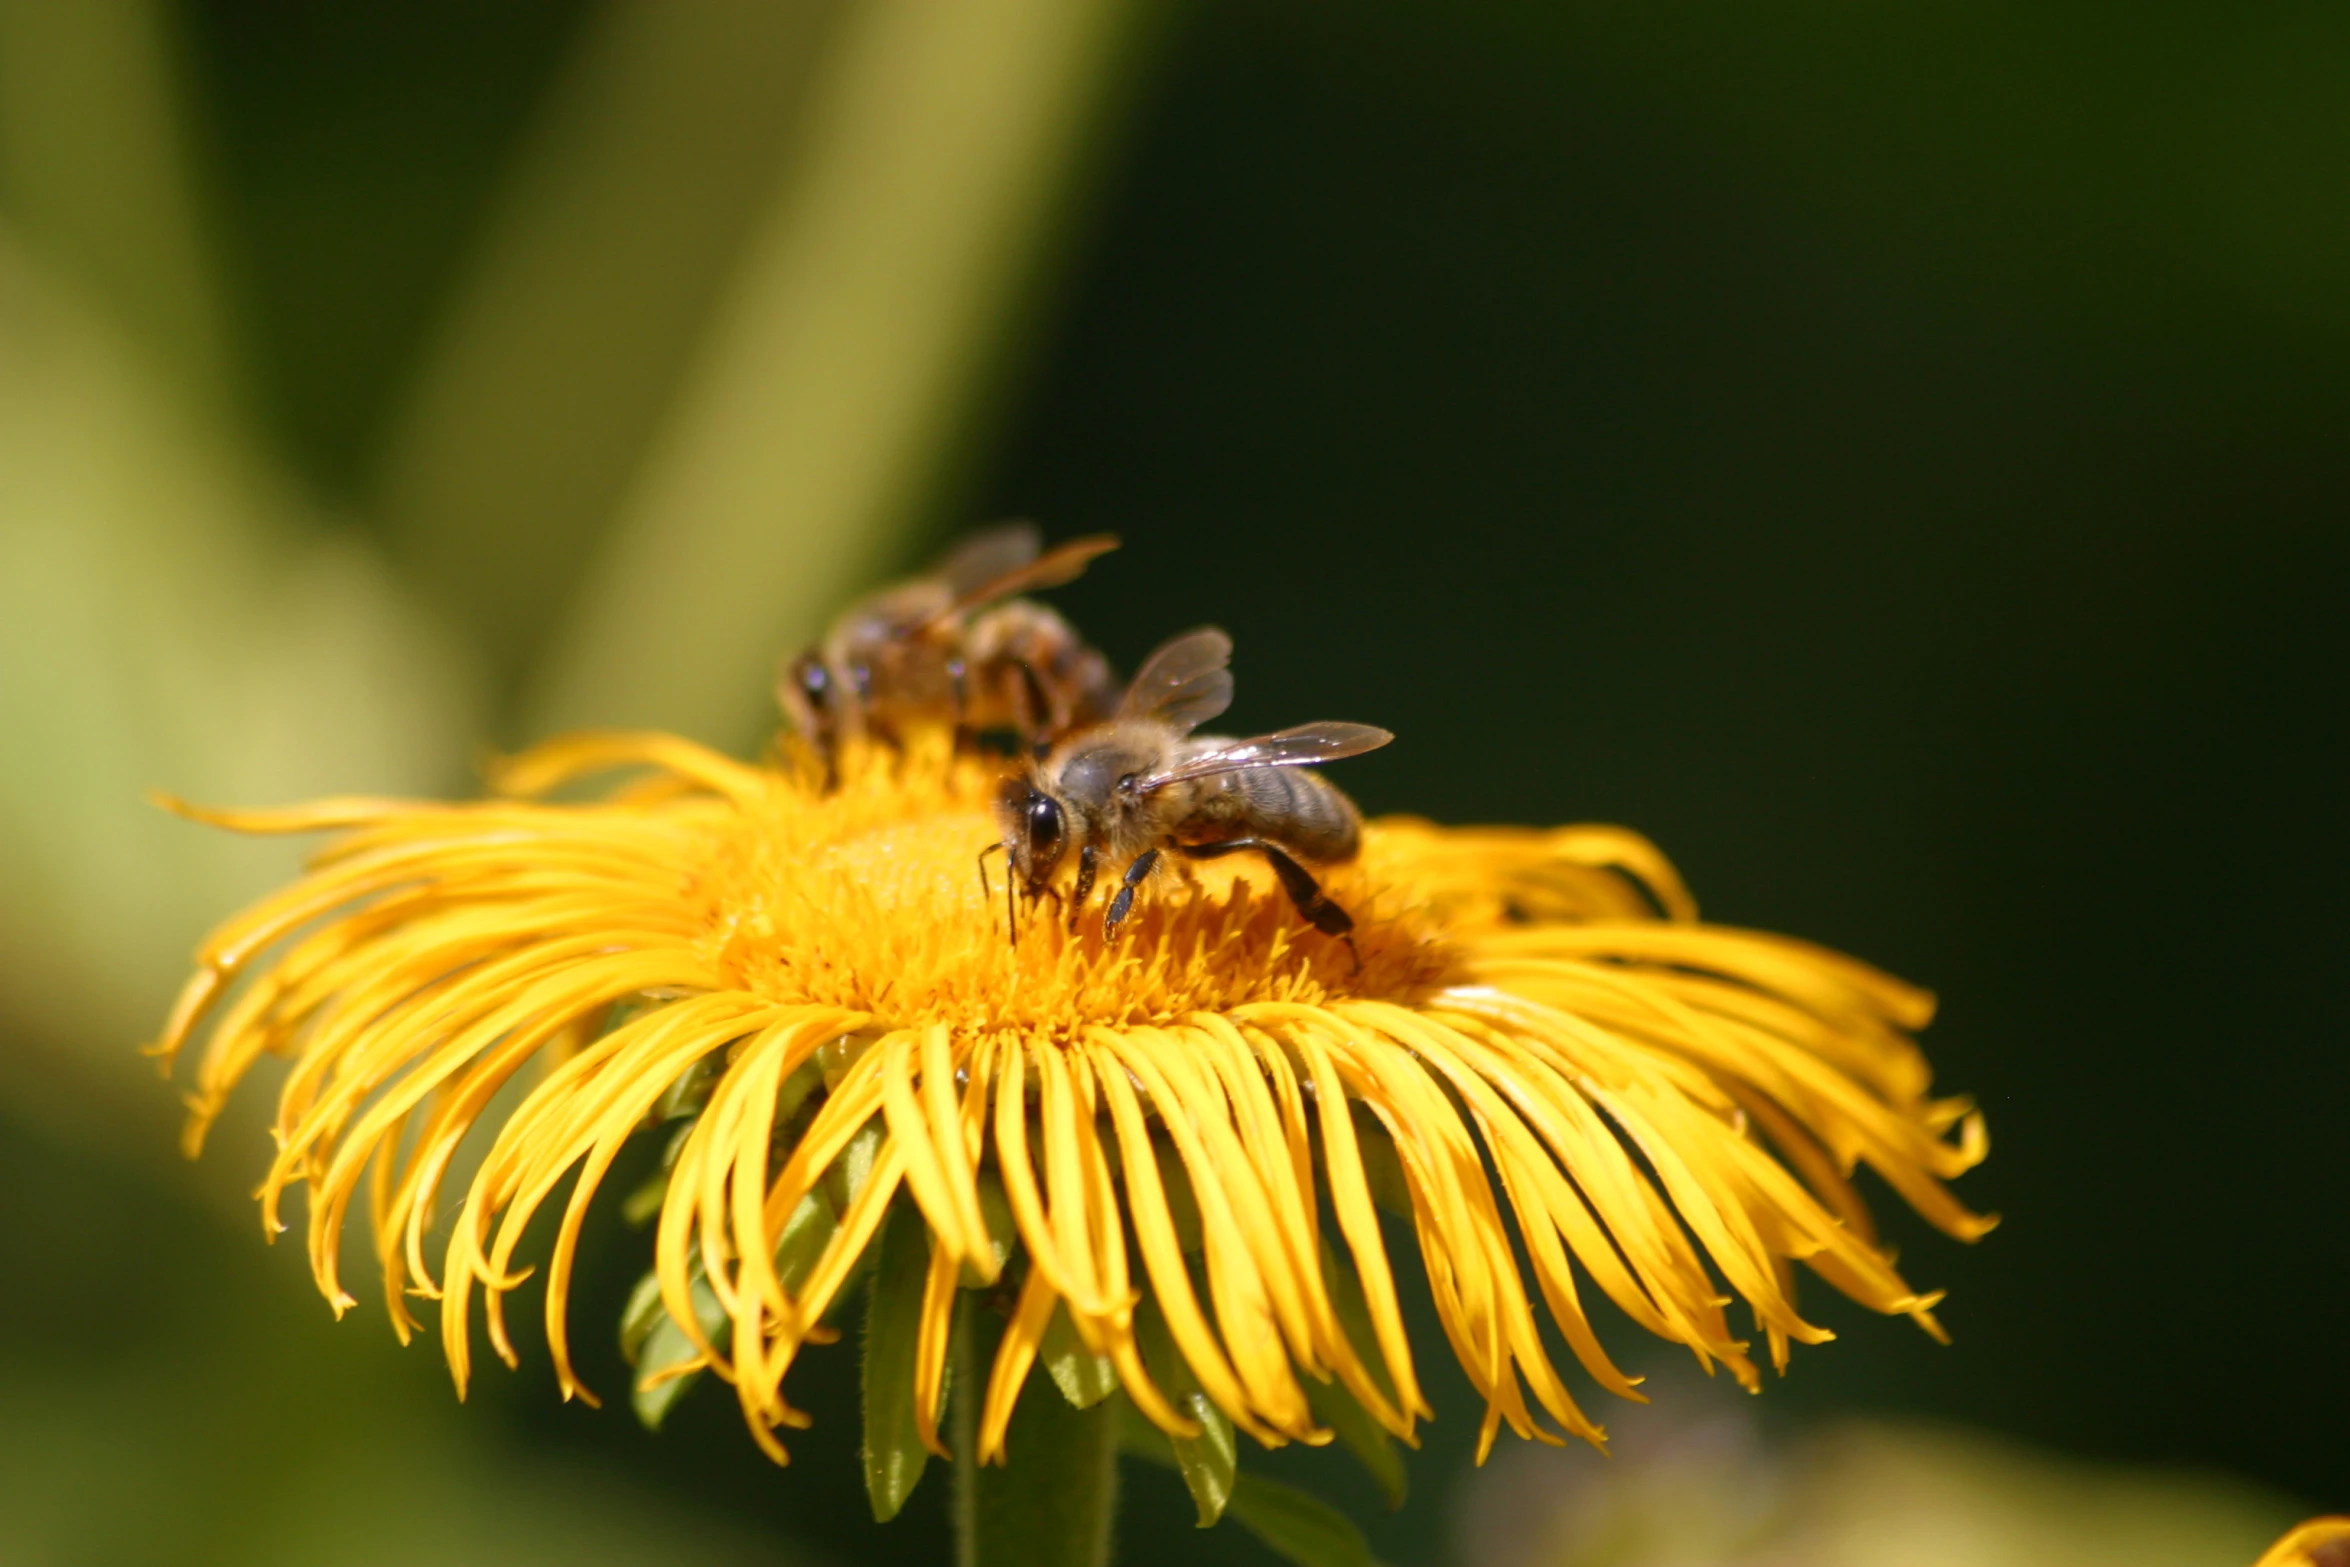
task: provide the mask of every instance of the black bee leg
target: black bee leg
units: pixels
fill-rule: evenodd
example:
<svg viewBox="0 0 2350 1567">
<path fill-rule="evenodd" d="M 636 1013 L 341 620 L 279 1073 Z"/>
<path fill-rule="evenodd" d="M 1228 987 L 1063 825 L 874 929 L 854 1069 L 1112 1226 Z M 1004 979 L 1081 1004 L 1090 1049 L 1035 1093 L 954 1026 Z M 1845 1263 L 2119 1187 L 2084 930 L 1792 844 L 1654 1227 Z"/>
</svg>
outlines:
<svg viewBox="0 0 2350 1567">
<path fill-rule="evenodd" d="M 1263 855 L 1300 914 L 1319 931 L 1345 941 L 1359 971 L 1360 959 L 1350 935 L 1355 923 L 1345 909 L 1327 896 L 1311 873 L 1278 844 L 1255 838 L 1241 838 L 1181 846 L 1181 852 L 1190 858 L 1203 859 L 1252 850 Z"/>
<path fill-rule="evenodd" d="M 1074 895 L 1070 905 L 1070 930 L 1075 931 L 1078 918 L 1090 894 L 1096 878 L 1097 864 L 1097 851 L 1095 845 L 1087 844 L 1080 850 L 1078 871 Z"/>
<path fill-rule="evenodd" d="M 1137 887 L 1150 873 L 1159 859 L 1160 851 L 1154 848 L 1146 851 L 1134 860 L 1123 877 L 1119 891 L 1110 904 L 1105 917 L 1104 930 L 1105 939 L 1111 938 L 1130 912 Z"/>
</svg>

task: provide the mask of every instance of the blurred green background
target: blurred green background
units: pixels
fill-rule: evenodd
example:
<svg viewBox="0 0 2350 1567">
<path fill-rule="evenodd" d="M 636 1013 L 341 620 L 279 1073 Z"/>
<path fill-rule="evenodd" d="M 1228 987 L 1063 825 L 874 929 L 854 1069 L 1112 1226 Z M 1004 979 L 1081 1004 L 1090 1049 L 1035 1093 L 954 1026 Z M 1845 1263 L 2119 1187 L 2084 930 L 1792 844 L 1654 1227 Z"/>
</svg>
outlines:
<svg viewBox="0 0 2350 1567">
<path fill-rule="evenodd" d="M 663 1433 L 557 1401 L 541 1358 L 456 1407 L 430 1348 L 400 1353 L 374 1310 L 334 1326 L 289 1247 L 264 1250 L 243 1196 L 265 1153 L 253 1104 L 194 1167 L 174 1155 L 175 1095 L 136 1060 L 200 931 L 291 863 L 162 818 L 142 791 L 260 802 L 331 789 L 463 791 L 484 752 L 576 722 L 662 723 L 739 751 L 763 737 L 768 670 L 842 599 L 974 523 L 1012 515 L 1128 541 L 1058 601 L 1120 661 L 1208 619 L 1237 636 L 1241 724 L 1358 717 L 1403 736 L 1347 777 L 1366 805 L 1459 820 L 1620 820 L 1656 837 L 1717 919 L 1813 936 L 1936 987 L 1946 1010 L 1927 1040 L 1944 1084 L 1988 1106 L 1995 1156 L 1961 1190 L 2007 1223 L 1972 1250 L 1896 1224 L 1913 1278 L 1950 1289 L 1953 1347 L 1819 1303 L 1843 1335 L 1754 1402 L 1678 1387 L 1653 1410 L 1604 1410 L 1625 1457 L 1512 1455 L 1472 1478 L 1465 1390 L 1449 1383 L 1401 1514 L 1336 1459 L 1283 1452 L 1264 1466 L 1345 1503 L 1393 1563 L 1840 1561 L 1828 1533 L 1901 1561 L 2244 1561 L 2296 1508 L 2350 1508 L 2350 1187 L 2342 699 L 2350 636 L 2350 13 L 2322 5 L 1406 4 L 622 0 L 332 7 L 217 0 L 0 0 L 0 1190 L 0 1562 L 943 1561 L 942 1484 L 885 1530 L 864 1521 L 850 1356 L 811 1356 L 799 1389 L 820 1420 L 783 1472 L 757 1457 L 723 1396 L 696 1396 Z M 1134 1476 L 1123 1560 L 1271 1560 L 1231 1530 L 1193 1536 L 1179 1487 Z M 643 1242 L 613 1224 L 584 1259 L 577 1336 L 602 1344 Z"/>
</svg>

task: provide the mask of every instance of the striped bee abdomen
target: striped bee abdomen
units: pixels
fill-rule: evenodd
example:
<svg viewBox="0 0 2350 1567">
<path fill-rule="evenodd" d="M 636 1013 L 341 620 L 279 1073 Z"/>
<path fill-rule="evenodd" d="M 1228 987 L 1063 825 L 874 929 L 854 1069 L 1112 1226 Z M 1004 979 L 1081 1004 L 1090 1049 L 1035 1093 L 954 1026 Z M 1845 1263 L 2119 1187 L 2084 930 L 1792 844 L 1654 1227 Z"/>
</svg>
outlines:
<svg viewBox="0 0 2350 1567">
<path fill-rule="evenodd" d="M 1297 767 L 1248 768 L 1225 776 L 1225 790 L 1235 808 L 1231 814 L 1246 834 L 1276 841 L 1302 859 L 1328 864 L 1352 859 L 1360 846 L 1360 814 L 1345 794 L 1313 770 Z"/>
</svg>

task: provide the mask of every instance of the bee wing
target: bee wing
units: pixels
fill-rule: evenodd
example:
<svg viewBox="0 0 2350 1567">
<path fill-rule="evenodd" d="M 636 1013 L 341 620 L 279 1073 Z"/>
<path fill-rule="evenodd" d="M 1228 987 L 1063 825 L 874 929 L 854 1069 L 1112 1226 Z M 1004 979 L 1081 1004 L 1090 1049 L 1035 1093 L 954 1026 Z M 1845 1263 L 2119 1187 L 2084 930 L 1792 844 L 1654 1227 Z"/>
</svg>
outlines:
<svg viewBox="0 0 2350 1567">
<path fill-rule="evenodd" d="M 1081 575 L 1091 560 L 1120 546 L 1116 535 L 1096 535 L 1070 540 L 1038 556 L 1038 537 L 1033 524 L 1012 524 L 979 536 L 957 551 L 942 572 L 955 596 L 951 604 L 927 623 L 924 629 L 1005 598 L 1062 585 Z M 980 576 L 977 567 L 997 564 L 1002 568 Z M 993 550 L 981 550 L 982 545 L 995 545 Z"/>
<path fill-rule="evenodd" d="M 1392 732 L 1373 726 L 1343 722 L 1319 722 L 1298 726 L 1259 738 L 1217 743 L 1180 758 L 1168 767 L 1145 775 L 1136 782 L 1136 789 L 1147 792 L 1178 781 L 1251 768 L 1315 765 L 1378 749 L 1393 740 Z"/>
<path fill-rule="evenodd" d="M 1149 718 L 1164 722 L 1185 733 L 1222 713 L 1231 704 L 1233 684 L 1228 666 L 1232 649 L 1230 637 L 1218 628 L 1204 627 L 1168 640 L 1148 657 L 1129 687 L 1118 712 L 1121 718 Z"/>
<path fill-rule="evenodd" d="M 928 576 L 945 583 L 953 595 L 958 598 L 1007 573 L 1023 569 L 1038 558 L 1042 545 L 1041 531 L 1033 521 L 1022 520 L 1003 523 L 975 532 L 958 541 L 938 562 Z"/>
</svg>

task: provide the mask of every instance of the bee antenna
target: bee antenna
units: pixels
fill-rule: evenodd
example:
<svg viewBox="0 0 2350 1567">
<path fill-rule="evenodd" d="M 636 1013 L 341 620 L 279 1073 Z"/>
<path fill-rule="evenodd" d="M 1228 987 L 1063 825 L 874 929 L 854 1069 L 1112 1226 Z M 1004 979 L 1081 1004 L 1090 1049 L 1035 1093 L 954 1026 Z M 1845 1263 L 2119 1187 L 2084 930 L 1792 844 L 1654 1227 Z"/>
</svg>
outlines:
<svg viewBox="0 0 2350 1567">
<path fill-rule="evenodd" d="M 1017 878 L 1008 864 L 1006 883 L 1006 924 L 1008 945 L 1017 947 L 1015 894 Z M 1006 844 L 1001 841 L 990 843 L 979 852 L 976 863 L 983 890 L 983 897 L 992 898 L 992 885 L 987 871 L 986 860 L 991 853 L 1000 851 L 1009 852 Z"/>
</svg>

